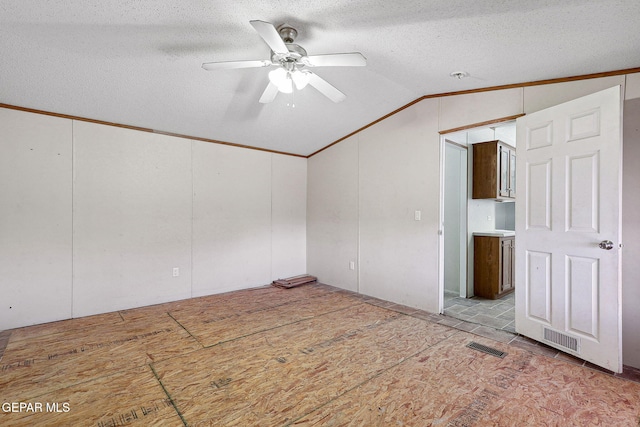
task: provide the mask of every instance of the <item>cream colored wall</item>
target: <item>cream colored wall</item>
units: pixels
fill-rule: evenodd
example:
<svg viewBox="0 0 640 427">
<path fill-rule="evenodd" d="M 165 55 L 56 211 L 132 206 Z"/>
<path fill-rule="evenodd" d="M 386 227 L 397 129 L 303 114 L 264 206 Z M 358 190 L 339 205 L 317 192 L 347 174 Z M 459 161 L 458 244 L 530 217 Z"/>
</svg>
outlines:
<svg viewBox="0 0 640 427">
<path fill-rule="evenodd" d="M 73 121 L 74 168 L 73 191 L 73 317 L 77 317 L 186 298 L 191 295 L 191 145 L 189 140 L 78 121 Z M 180 267 L 180 276 L 172 277 L 172 267 Z"/>
<path fill-rule="evenodd" d="M 274 278 L 306 273 L 306 159 L 120 128 L 5 109 L 0 109 L 0 319 L 0 330 L 16 327 L 146 305 L 232 290 L 269 284 Z M 179 268 L 179 277 L 172 276 L 175 267 Z"/>
<path fill-rule="evenodd" d="M 532 86 L 524 88 L 524 113 L 530 113 L 536 111 L 593 93 L 618 85 L 624 85 L 625 81 L 625 75 L 600 78 L 596 79 L 582 80 L 544 85 Z"/>
<path fill-rule="evenodd" d="M 314 156 L 308 161 L 307 204 L 307 260 L 308 272 L 317 276 L 322 282 L 353 291 L 358 291 L 359 249 L 358 194 L 358 136 L 354 136 Z M 354 262 L 354 269 L 350 270 L 350 262 Z"/>
<path fill-rule="evenodd" d="M 71 317 L 72 303 L 72 124 L 70 120 L 9 110 L 0 109 L 0 330 L 28 323 L 39 323 Z"/>
<path fill-rule="evenodd" d="M 507 89 L 450 96 L 440 98 L 440 112 L 438 120 L 438 129 L 444 131 L 492 120 L 499 118 L 508 117 L 522 113 L 523 103 L 523 92 L 522 88 Z"/>
<path fill-rule="evenodd" d="M 438 311 L 437 303 L 429 296 L 437 294 L 438 282 L 432 279 L 432 272 L 438 272 L 438 246 L 432 243 L 437 242 L 439 226 L 439 184 L 440 140 L 437 129 L 438 100 L 425 100 L 398 114 L 361 132 L 359 136 L 359 198 L 360 264 L 359 289 L 362 293 L 398 303 L 422 308 L 432 311 Z M 415 221 L 415 211 L 421 211 L 421 221 Z"/>
<path fill-rule="evenodd" d="M 344 141 L 325 150 L 309 159 L 307 232 L 309 273 L 319 276 L 321 281 L 350 290 L 400 303 L 437 311 L 437 304 L 429 296 L 437 294 L 438 281 L 429 281 L 430 276 L 438 270 L 438 246 L 432 244 L 434 236 L 437 243 L 439 216 L 439 186 L 431 187 L 428 182 L 439 182 L 439 137 L 437 129 L 438 100 L 426 100 Z M 349 270 L 349 261 L 356 261 L 356 270 Z M 421 211 L 421 221 L 414 220 L 416 210 Z"/>
<path fill-rule="evenodd" d="M 640 368 L 640 311 L 638 307 L 640 303 L 640 265 L 638 261 L 640 256 L 640 191 L 638 184 L 640 180 L 640 73 L 628 76 L 625 89 L 624 118 L 623 173 L 623 204 L 622 208 L 623 228 L 622 275 L 623 279 L 622 302 L 622 322 L 623 364 Z"/>
<path fill-rule="evenodd" d="M 193 290 L 194 296 L 230 291 L 269 283 L 271 264 L 270 254 L 271 246 L 271 174 L 270 153 L 252 150 L 239 150 L 234 147 L 201 142 L 193 144 Z"/>
<path fill-rule="evenodd" d="M 626 76 L 625 96 L 625 100 L 630 100 L 640 98 L 640 73 L 636 73 L 634 74 L 630 74 Z"/>
<path fill-rule="evenodd" d="M 271 232 L 272 236 L 271 249 L 271 280 L 285 278 L 307 273 L 306 231 L 307 171 L 307 159 L 289 156 L 271 155 L 271 181 L 272 185 L 271 216 Z"/>
</svg>

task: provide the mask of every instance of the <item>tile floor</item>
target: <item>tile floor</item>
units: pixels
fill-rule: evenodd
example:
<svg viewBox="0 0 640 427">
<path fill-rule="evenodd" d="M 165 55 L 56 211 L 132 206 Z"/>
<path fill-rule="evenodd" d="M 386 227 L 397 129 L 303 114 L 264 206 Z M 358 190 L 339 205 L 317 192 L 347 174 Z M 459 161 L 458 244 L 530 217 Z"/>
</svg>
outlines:
<svg viewBox="0 0 640 427">
<path fill-rule="evenodd" d="M 509 332 L 515 333 L 515 293 L 509 294 L 499 299 L 491 300 L 477 297 L 469 298 L 462 298 L 457 294 L 445 292 L 444 301 L 444 314 L 451 317 L 469 322 L 487 326 Z"/>
</svg>

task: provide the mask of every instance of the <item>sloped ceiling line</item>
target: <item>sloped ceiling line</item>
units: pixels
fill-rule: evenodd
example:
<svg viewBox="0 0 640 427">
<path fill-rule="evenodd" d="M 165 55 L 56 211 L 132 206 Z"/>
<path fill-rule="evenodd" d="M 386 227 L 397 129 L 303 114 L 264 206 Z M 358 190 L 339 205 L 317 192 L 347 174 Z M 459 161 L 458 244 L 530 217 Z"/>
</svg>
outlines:
<svg viewBox="0 0 640 427">
<path fill-rule="evenodd" d="M 145 132 L 153 133 L 205 142 L 225 145 L 303 158 L 309 158 L 382 121 L 425 99 L 436 98 L 491 91 L 549 84 L 629 74 L 640 73 L 640 67 L 627 69 L 560 78 L 513 84 L 460 91 L 426 95 L 420 97 L 360 128 L 308 155 L 273 150 L 235 143 L 187 135 L 105 121 L 46 111 L 1 103 L 0 108 L 4 108 L 87 122 Z M 491 122 L 470 124 L 460 128 L 444 130 L 439 133 L 444 134 L 499 121 L 516 119 L 518 116 L 503 118 L 497 118 Z"/>
</svg>

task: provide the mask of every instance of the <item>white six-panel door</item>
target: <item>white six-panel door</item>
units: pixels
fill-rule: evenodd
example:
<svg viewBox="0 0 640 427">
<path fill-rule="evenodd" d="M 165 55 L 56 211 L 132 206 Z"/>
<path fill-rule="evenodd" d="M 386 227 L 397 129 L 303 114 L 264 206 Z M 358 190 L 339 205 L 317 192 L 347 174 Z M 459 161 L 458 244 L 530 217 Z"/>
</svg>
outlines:
<svg viewBox="0 0 640 427">
<path fill-rule="evenodd" d="M 516 200 L 516 328 L 517 332 L 615 372 L 621 372 L 621 298 L 620 293 L 621 135 L 621 87 L 618 86 L 521 117 L 517 121 L 517 174 L 518 196 Z"/>
</svg>

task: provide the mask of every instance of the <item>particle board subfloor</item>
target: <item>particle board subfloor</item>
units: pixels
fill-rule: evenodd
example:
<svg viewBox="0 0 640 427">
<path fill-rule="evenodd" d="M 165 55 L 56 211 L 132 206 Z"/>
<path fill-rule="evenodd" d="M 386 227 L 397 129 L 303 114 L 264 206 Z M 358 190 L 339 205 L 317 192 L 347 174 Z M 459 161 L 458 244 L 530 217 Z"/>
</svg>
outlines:
<svg viewBox="0 0 640 427">
<path fill-rule="evenodd" d="M 7 342 L 0 360 L 0 426 L 81 425 L 104 427 L 132 426 L 434 426 L 593 425 L 640 426 L 640 384 L 583 366 L 572 359 L 536 349 L 534 344 L 498 331 L 490 332 L 468 326 L 454 328 L 450 319 L 314 283 L 291 289 L 264 287 L 18 329 L 1 333 Z M 508 353 L 503 359 L 465 347 L 472 340 Z M 29 405 L 14 413 L 10 403 Z"/>
</svg>

